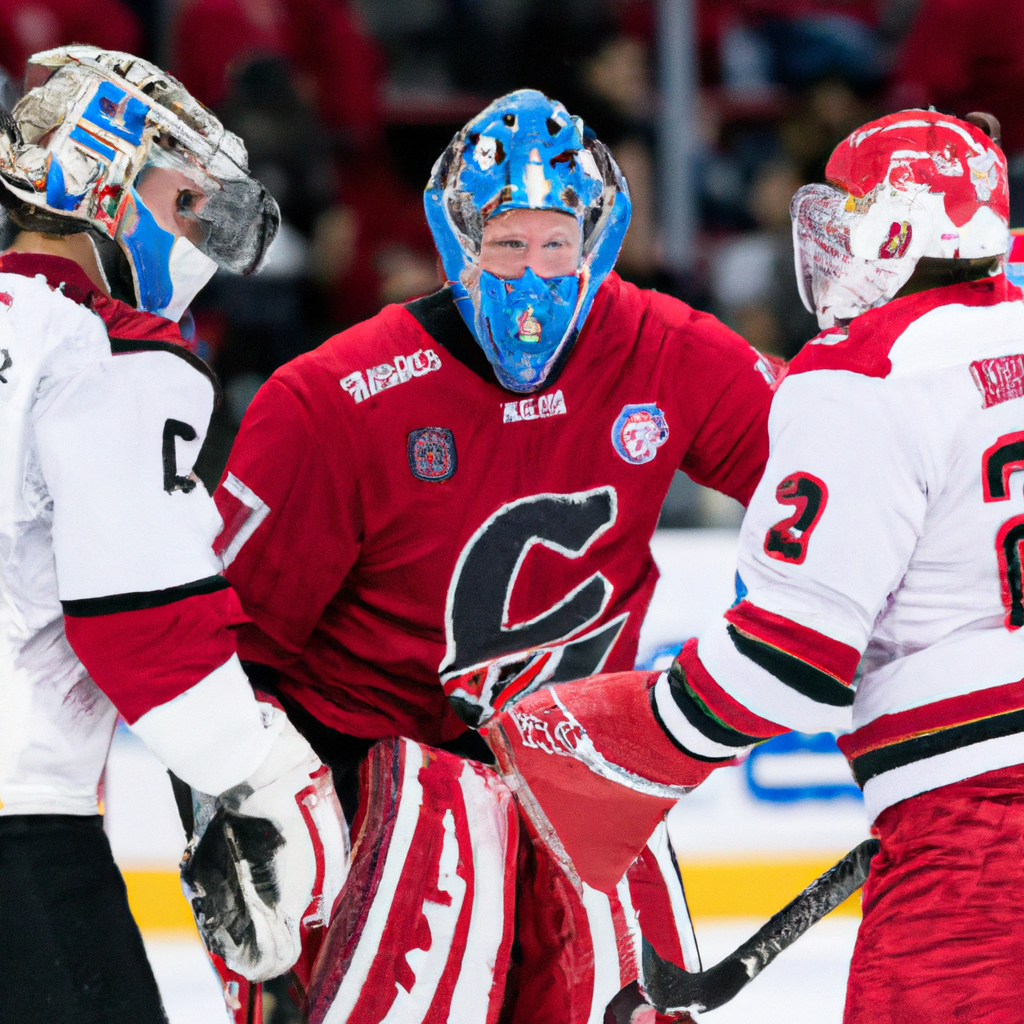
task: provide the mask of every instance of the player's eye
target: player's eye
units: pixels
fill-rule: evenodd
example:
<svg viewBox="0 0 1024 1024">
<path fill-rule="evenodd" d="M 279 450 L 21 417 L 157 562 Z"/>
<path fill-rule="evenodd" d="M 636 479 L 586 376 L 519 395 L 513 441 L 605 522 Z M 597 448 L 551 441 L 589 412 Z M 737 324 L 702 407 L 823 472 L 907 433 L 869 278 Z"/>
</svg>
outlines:
<svg viewBox="0 0 1024 1024">
<path fill-rule="evenodd" d="M 201 194 L 193 191 L 185 190 L 178 192 L 176 199 L 176 209 L 179 214 L 186 215 L 194 215 L 200 204 L 202 198 Z"/>
</svg>

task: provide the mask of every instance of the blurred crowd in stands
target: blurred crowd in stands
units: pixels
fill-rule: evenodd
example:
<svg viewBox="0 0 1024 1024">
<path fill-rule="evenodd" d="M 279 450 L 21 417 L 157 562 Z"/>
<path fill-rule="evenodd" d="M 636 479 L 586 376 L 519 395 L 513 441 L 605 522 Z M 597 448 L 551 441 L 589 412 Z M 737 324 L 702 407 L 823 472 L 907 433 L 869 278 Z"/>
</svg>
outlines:
<svg viewBox="0 0 1024 1024">
<path fill-rule="evenodd" d="M 720 316 L 760 349 L 789 358 L 817 331 L 814 318 L 801 307 L 795 287 L 788 211 L 791 195 L 805 182 L 820 180 L 830 151 L 852 128 L 885 111 L 930 104 L 955 114 L 988 109 L 1000 119 L 1011 168 L 1014 225 L 1024 221 L 1024 0 L 693 0 L 700 80 L 696 180 L 700 226 L 693 267 L 683 278 L 667 273 L 659 258 L 657 0 L 0 0 L 0 63 L 11 81 L 0 91 L 0 102 L 11 103 L 29 53 L 75 40 L 145 55 L 168 69 L 247 141 L 252 168 L 283 208 L 284 226 L 264 271 L 248 280 L 218 275 L 194 307 L 198 338 L 224 382 L 227 398 L 220 428 L 226 445 L 250 398 L 275 367 L 386 304 L 435 290 L 441 279 L 422 211 L 422 190 L 433 162 L 458 128 L 495 96 L 518 87 L 538 87 L 583 117 L 612 148 L 633 190 L 634 215 L 617 270 L 626 279 L 675 294 Z M 673 525 L 729 520 L 731 513 L 700 506 L 710 498 L 683 487 L 663 518 Z"/>
</svg>

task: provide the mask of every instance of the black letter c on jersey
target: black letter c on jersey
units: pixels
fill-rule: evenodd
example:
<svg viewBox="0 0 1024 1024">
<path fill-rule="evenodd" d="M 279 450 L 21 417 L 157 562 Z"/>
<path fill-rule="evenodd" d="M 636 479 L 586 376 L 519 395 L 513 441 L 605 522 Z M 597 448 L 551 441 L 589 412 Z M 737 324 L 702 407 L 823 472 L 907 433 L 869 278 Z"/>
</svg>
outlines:
<svg viewBox="0 0 1024 1024">
<path fill-rule="evenodd" d="M 1024 580 L 1022 576 L 1021 550 L 1024 545 L 1024 516 L 1017 515 L 1004 522 L 995 540 L 1003 603 L 1007 613 L 1004 622 L 1007 629 L 1014 631 L 1024 626 Z M 982 474 L 983 496 L 985 502 L 1006 501 L 1010 499 L 1010 478 L 1013 472 L 1024 470 L 1024 432 L 1014 432 L 1000 437 L 997 442 L 984 452 L 982 460 Z"/>
<path fill-rule="evenodd" d="M 186 493 L 191 492 L 197 484 L 195 478 L 178 476 L 177 463 L 176 438 L 180 437 L 186 442 L 195 440 L 198 436 L 196 431 L 190 424 L 174 419 L 167 419 L 164 426 L 162 451 L 163 469 L 163 488 L 168 494 L 179 489 Z"/>
<path fill-rule="evenodd" d="M 623 626 L 624 616 L 567 645 L 567 641 L 598 619 L 611 599 L 613 586 L 601 572 L 596 572 L 547 610 L 527 622 L 508 624 L 509 605 L 521 568 L 533 544 L 540 544 L 571 559 L 579 558 L 617 519 L 617 500 L 613 487 L 602 487 L 594 490 L 567 494 L 538 494 L 505 504 L 476 531 L 460 555 L 449 588 L 446 612 L 447 654 L 438 671 L 447 682 L 498 659 L 543 648 L 563 646 L 559 667 L 549 679 L 578 678 L 598 671 Z M 456 705 L 461 714 L 480 720 L 483 708 L 472 712 Z M 485 707 L 498 695 L 480 694 Z"/>
</svg>

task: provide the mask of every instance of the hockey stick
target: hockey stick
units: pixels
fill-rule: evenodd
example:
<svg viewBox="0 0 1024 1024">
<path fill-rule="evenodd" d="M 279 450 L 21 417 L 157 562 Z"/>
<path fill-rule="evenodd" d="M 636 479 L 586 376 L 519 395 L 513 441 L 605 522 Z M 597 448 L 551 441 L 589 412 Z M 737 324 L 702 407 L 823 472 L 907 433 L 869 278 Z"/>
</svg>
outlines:
<svg viewBox="0 0 1024 1024">
<path fill-rule="evenodd" d="M 730 1000 L 783 950 L 864 884 L 869 872 L 870 861 L 879 848 L 878 840 L 870 839 L 863 842 L 814 881 L 731 954 L 714 966 L 704 971 L 691 973 L 660 957 L 645 937 L 642 948 L 642 986 L 650 1002 L 662 1013 L 676 1013 L 685 1010 L 704 1011 L 717 1008 Z"/>
</svg>

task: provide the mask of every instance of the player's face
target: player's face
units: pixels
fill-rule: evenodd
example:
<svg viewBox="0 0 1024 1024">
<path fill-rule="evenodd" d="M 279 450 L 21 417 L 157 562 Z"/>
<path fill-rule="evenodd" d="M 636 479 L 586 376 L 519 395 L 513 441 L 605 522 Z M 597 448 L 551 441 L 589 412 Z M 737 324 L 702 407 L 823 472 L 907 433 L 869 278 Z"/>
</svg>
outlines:
<svg viewBox="0 0 1024 1024">
<path fill-rule="evenodd" d="M 518 279 L 530 267 L 541 278 L 559 277 L 576 273 L 580 251 L 580 229 L 576 219 L 567 214 L 551 210 L 519 209 L 506 212 L 488 220 L 484 226 L 481 253 L 481 267 L 497 277 L 505 279 Z"/>
<path fill-rule="evenodd" d="M 199 209 L 207 199 L 191 179 L 179 171 L 164 167 L 150 167 L 144 171 L 136 185 L 138 194 L 159 225 L 167 231 L 196 243 L 202 240 L 202 227 L 198 220 L 189 214 Z"/>
</svg>

